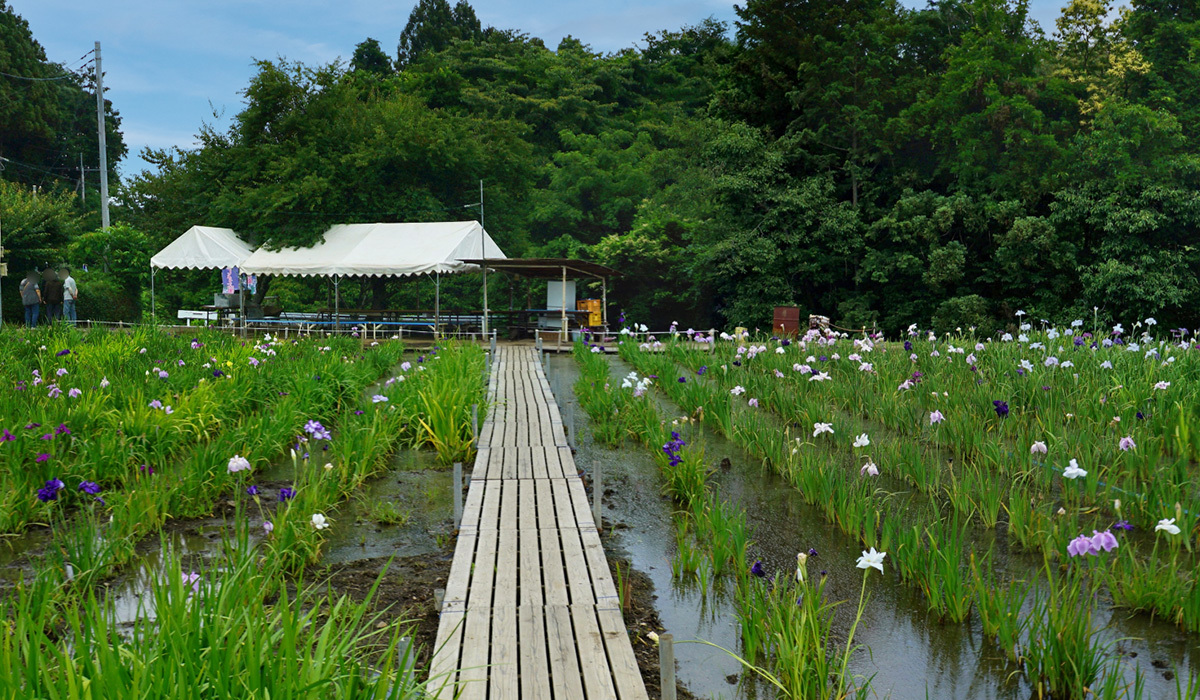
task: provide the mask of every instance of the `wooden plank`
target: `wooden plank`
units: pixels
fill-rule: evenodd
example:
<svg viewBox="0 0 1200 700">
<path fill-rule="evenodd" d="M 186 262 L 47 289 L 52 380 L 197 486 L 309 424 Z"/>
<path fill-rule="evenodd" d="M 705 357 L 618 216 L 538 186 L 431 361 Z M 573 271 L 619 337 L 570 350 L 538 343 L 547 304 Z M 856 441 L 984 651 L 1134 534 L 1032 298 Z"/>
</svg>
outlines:
<svg viewBox="0 0 1200 700">
<path fill-rule="evenodd" d="M 595 604 L 595 597 L 587 560 L 585 557 L 578 529 L 562 529 L 559 535 L 564 557 L 566 578 L 568 583 L 568 594 L 572 604 Z"/>
<path fill-rule="evenodd" d="M 542 575 L 542 569 L 540 535 L 538 530 L 517 530 L 519 546 L 518 559 L 520 568 L 518 577 L 519 597 L 519 604 L 523 606 L 540 606 L 544 604 L 544 585 Z"/>
<path fill-rule="evenodd" d="M 499 480 L 487 480 L 481 483 L 484 492 L 479 522 L 479 531 L 484 531 L 497 529 L 499 520 L 501 488 Z"/>
<path fill-rule="evenodd" d="M 518 531 L 514 529 L 504 529 L 499 532 L 498 546 L 495 567 L 494 591 L 492 604 L 495 608 L 506 607 L 513 607 L 517 606 L 518 580 Z"/>
<path fill-rule="evenodd" d="M 518 528 L 519 494 L 519 482 L 515 480 L 503 480 L 497 484 L 501 490 L 501 501 L 498 526 L 502 530 L 514 530 Z"/>
<path fill-rule="evenodd" d="M 569 601 L 561 549 L 559 530 L 551 528 L 543 528 L 538 530 L 541 549 L 543 584 L 544 597 L 547 605 L 567 605 Z"/>
<path fill-rule="evenodd" d="M 498 531 L 494 529 L 483 529 L 479 533 L 470 586 L 467 598 L 468 610 L 478 610 L 488 608 L 492 603 L 493 586 L 498 542 Z"/>
<path fill-rule="evenodd" d="M 610 608 L 599 608 L 597 612 L 605 646 L 608 652 L 611 670 L 619 700 L 643 699 L 648 696 L 632 647 L 624 621 L 619 610 Z"/>
<path fill-rule="evenodd" d="M 610 673 L 604 646 L 594 605 L 571 605 L 570 609 L 575 632 L 575 639 L 579 654 L 584 683 L 589 698 L 614 698 L 616 694 Z"/>
<path fill-rule="evenodd" d="M 519 446 L 505 447 L 502 466 L 498 474 L 491 478 L 510 479 L 516 478 L 517 461 L 520 450 Z"/>
<path fill-rule="evenodd" d="M 615 584 L 612 578 L 598 533 L 593 529 L 581 529 L 579 532 L 589 572 L 589 576 L 597 602 L 601 605 L 619 600 Z"/>
<path fill-rule="evenodd" d="M 474 532 L 478 530 L 485 486 L 485 482 L 473 480 L 468 487 L 467 496 L 464 503 L 463 518 L 459 528 L 460 532 Z"/>
<path fill-rule="evenodd" d="M 563 482 L 568 493 L 573 514 L 573 518 L 580 528 L 595 528 L 591 505 L 589 501 L 581 479 L 577 478 L 567 479 Z"/>
<path fill-rule="evenodd" d="M 538 480 L 535 484 L 537 499 L 537 528 L 553 528 L 557 526 L 557 519 L 554 507 L 554 496 L 552 488 L 552 482 L 548 480 Z"/>
<path fill-rule="evenodd" d="M 485 700 L 487 695 L 487 685 L 489 656 L 492 646 L 490 637 L 491 609 L 486 608 L 470 609 L 466 612 L 466 619 L 462 645 L 462 662 L 458 677 L 460 695 L 458 700 Z"/>
<path fill-rule="evenodd" d="M 518 671 L 518 660 L 521 654 L 517 626 L 517 610 L 515 606 L 497 606 L 492 612 L 491 649 L 491 662 L 489 670 L 489 700 L 519 700 Z"/>
<path fill-rule="evenodd" d="M 465 609 L 468 594 L 477 535 L 473 533 L 460 533 L 446 586 L 446 592 L 443 604 L 443 610 L 454 609 L 461 610 Z"/>
<path fill-rule="evenodd" d="M 547 459 L 552 459 L 554 465 L 551 469 L 553 478 L 573 478 L 578 476 L 578 470 L 575 462 L 569 447 L 558 447 L 552 446 L 547 448 Z"/>
<path fill-rule="evenodd" d="M 545 448 L 539 445 L 529 447 L 529 468 L 530 478 L 537 479 L 544 479 L 549 478 L 549 474 Z"/>
<path fill-rule="evenodd" d="M 578 700 L 585 697 L 575 642 L 570 610 L 567 606 L 555 605 L 546 608 L 547 642 L 552 693 L 555 700 Z"/>
<path fill-rule="evenodd" d="M 550 671 L 547 649 L 546 618 L 541 605 L 522 605 L 518 610 L 518 618 L 519 622 L 518 637 L 521 650 L 520 659 L 520 679 L 522 700 L 551 700 Z"/>
<path fill-rule="evenodd" d="M 452 700 L 455 694 L 465 615 L 465 611 L 443 611 L 440 616 L 438 633 L 436 638 L 427 686 L 437 700 Z"/>
</svg>

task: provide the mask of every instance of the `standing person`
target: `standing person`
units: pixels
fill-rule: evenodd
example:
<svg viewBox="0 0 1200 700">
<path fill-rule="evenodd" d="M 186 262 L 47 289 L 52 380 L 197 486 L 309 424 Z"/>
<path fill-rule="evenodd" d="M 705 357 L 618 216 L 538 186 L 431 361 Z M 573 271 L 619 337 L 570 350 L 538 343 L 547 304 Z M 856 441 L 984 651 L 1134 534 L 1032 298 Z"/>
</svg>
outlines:
<svg viewBox="0 0 1200 700">
<path fill-rule="evenodd" d="M 66 265 L 60 266 L 59 275 L 63 282 L 64 299 L 63 304 L 63 310 L 66 321 L 73 325 L 77 324 L 76 303 L 78 296 L 78 287 L 76 282 L 71 275 L 71 269 Z"/>
<path fill-rule="evenodd" d="M 64 297 L 63 284 L 53 269 L 47 267 L 43 274 L 43 283 L 42 296 L 46 306 L 46 314 L 49 322 L 53 323 L 61 318 Z"/>
<path fill-rule="evenodd" d="M 27 327 L 32 328 L 37 326 L 39 315 L 39 309 L 42 302 L 41 292 L 39 286 L 39 277 L 36 269 L 30 269 L 26 277 L 21 283 L 20 290 L 25 312 L 25 322 Z"/>
</svg>

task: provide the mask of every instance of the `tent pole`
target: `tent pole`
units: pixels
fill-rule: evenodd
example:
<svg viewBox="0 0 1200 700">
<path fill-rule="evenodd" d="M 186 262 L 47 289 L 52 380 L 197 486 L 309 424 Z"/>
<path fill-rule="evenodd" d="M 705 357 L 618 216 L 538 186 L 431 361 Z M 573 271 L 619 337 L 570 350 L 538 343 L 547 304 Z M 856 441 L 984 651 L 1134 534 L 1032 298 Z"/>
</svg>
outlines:
<svg viewBox="0 0 1200 700">
<path fill-rule="evenodd" d="M 334 331 L 340 331 L 340 298 L 339 291 L 340 275 L 334 275 Z"/>
<path fill-rule="evenodd" d="M 437 339 L 439 335 L 440 321 L 440 270 L 435 273 L 435 309 L 434 338 Z"/>
<path fill-rule="evenodd" d="M 562 266 L 562 273 L 561 302 L 561 319 L 560 346 L 564 343 L 567 337 L 568 329 L 567 325 L 566 300 L 566 267 Z"/>
<path fill-rule="evenodd" d="M 152 302 L 152 322 L 156 324 L 156 309 L 155 286 L 155 268 L 152 263 L 151 268 L 151 280 Z"/>
<path fill-rule="evenodd" d="M 245 300 L 247 276 L 239 269 L 239 278 L 240 286 L 239 293 L 241 324 L 241 334 L 244 339 L 246 336 L 246 307 Z"/>
<path fill-rule="evenodd" d="M 602 326 L 604 326 L 607 332 L 607 278 L 602 276 Z"/>
</svg>

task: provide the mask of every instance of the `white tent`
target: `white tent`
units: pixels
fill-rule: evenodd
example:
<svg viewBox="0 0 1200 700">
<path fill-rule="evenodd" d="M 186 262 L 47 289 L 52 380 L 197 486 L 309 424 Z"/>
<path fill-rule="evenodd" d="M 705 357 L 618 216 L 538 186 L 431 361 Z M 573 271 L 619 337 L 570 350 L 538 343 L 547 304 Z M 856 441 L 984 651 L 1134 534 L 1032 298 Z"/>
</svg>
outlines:
<svg viewBox="0 0 1200 700">
<path fill-rule="evenodd" d="M 462 262 L 462 259 L 507 259 L 478 221 L 454 222 L 348 224 L 334 225 L 325 232 L 323 241 L 309 248 L 259 249 L 242 262 L 241 269 L 245 274 L 299 276 L 332 276 L 335 284 L 335 324 L 338 317 L 338 285 L 342 276 L 403 276 L 434 274 L 437 291 L 435 305 L 435 330 L 440 316 L 440 274 L 482 270 L 480 265 Z M 483 299 L 483 329 L 486 335 L 488 312 L 486 278 L 486 266 L 482 266 L 484 276 Z"/>
<path fill-rule="evenodd" d="M 233 229 L 201 226 L 193 226 L 182 234 L 166 247 L 151 258 L 152 317 L 156 319 L 155 278 L 155 269 L 219 269 L 240 266 L 253 252 L 250 246 L 238 237 Z"/>
<path fill-rule="evenodd" d="M 252 248 L 238 237 L 232 229 L 201 226 L 193 226 L 177 238 L 165 248 L 151 258 L 151 268 L 180 269 L 217 269 L 240 266 L 242 262 L 252 254 Z"/>
<path fill-rule="evenodd" d="M 242 271 L 250 274 L 308 276 L 401 276 L 479 271 L 478 265 L 461 262 L 464 258 L 506 259 L 505 255 L 477 221 L 459 222 L 348 224 L 332 226 L 324 235 L 324 241 L 310 248 L 287 248 L 275 251 L 259 248 L 241 264 Z"/>
</svg>

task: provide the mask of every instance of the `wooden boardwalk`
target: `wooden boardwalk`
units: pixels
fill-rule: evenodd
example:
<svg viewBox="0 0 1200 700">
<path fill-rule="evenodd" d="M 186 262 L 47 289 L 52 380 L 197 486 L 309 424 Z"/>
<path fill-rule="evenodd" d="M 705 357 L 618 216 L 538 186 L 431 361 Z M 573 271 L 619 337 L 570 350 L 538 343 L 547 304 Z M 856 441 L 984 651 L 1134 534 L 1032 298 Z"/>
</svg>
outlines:
<svg viewBox="0 0 1200 700">
<path fill-rule="evenodd" d="M 479 446 L 441 614 L 429 686 L 435 698 L 470 700 L 647 700 L 647 695 L 623 621 L 618 598 L 584 488 L 566 439 L 559 410 L 533 348 L 499 347 L 493 362 L 489 386 L 489 415 L 480 429 Z"/>
</svg>

